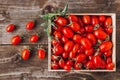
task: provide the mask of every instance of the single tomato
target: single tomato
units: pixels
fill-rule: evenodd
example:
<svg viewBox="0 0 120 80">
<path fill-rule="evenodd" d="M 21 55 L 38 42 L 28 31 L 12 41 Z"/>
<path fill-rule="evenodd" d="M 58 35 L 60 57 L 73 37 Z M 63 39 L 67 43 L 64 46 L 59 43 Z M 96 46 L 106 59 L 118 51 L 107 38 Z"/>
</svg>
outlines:
<svg viewBox="0 0 120 80">
<path fill-rule="evenodd" d="M 18 35 L 14 36 L 13 36 L 11 40 L 11 42 L 14 46 L 15 45 L 19 44 L 22 40 L 22 38 Z"/>
<path fill-rule="evenodd" d="M 26 25 L 26 29 L 28 30 L 32 30 L 35 26 L 35 23 L 33 21 L 29 21 Z"/>
<path fill-rule="evenodd" d="M 9 24 L 6 28 L 7 33 L 8 32 L 12 32 L 15 28 L 15 25 L 13 24 Z"/>
<path fill-rule="evenodd" d="M 21 53 L 21 56 L 23 60 L 28 60 L 30 56 L 30 50 L 26 49 L 23 49 Z"/>
</svg>

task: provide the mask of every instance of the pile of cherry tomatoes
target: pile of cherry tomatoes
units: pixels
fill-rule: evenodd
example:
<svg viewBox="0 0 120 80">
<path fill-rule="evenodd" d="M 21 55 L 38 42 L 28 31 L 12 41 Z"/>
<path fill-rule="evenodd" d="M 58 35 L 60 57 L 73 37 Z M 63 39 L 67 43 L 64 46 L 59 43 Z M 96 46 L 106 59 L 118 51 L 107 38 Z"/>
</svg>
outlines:
<svg viewBox="0 0 120 80">
<path fill-rule="evenodd" d="M 84 70 L 88 69 L 93 70 L 113 70 L 115 66 L 112 59 L 112 48 L 114 47 L 111 39 L 112 37 L 113 28 L 112 25 L 112 20 L 111 16 L 99 15 L 84 15 L 79 16 L 73 15 L 72 14 L 64 17 L 59 15 L 51 22 L 54 22 L 55 26 L 51 26 L 52 32 L 51 30 L 51 34 L 53 37 L 51 41 L 52 50 L 51 57 L 51 69 L 54 70 L 76 70 Z"/>
<path fill-rule="evenodd" d="M 20 35 L 16 35 L 12 37 L 11 40 L 11 44 L 13 45 L 17 45 L 21 43 L 23 41 L 24 37 L 25 36 Z M 20 56 L 21 54 L 21 58 L 24 60 L 28 60 L 29 59 L 32 52 L 31 51 L 29 48 L 26 48 L 22 50 Z M 38 48 L 37 53 L 39 59 L 44 59 L 46 54 L 46 51 L 44 49 L 40 48 Z M 39 34 L 33 34 L 29 39 L 30 42 L 33 43 L 38 42 L 40 37 Z M 26 30 L 33 30 L 35 26 L 35 22 L 31 21 L 29 21 L 26 25 Z M 9 24 L 6 28 L 6 32 L 12 33 L 10 32 L 12 32 L 16 29 L 17 29 L 15 25 L 13 24 Z"/>
</svg>

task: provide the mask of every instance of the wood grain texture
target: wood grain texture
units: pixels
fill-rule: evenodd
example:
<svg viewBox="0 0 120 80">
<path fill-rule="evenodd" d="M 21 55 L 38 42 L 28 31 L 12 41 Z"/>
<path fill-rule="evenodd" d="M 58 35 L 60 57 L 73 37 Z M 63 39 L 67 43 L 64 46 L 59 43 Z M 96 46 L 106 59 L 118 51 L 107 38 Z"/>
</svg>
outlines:
<svg viewBox="0 0 120 80">
<path fill-rule="evenodd" d="M 46 34 L 43 30 L 44 27 L 41 27 L 40 24 L 41 23 L 44 21 L 38 17 L 42 12 L 43 8 L 42 10 L 43 5 L 47 2 L 50 4 L 54 3 L 53 2 L 61 8 L 63 8 L 65 4 L 65 0 L 0 0 L 0 80 L 61 80 L 61 78 L 59 78 L 69 72 L 49 72 L 47 68 L 48 66 L 48 62 L 47 55 L 45 59 L 46 60 L 39 60 L 37 55 L 36 52 L 38 44 L 42 45 L 46 50 L 47 48 L 47 38 Z M 116 13 L 117 15 L 117 29 L 116 33 L 117 39 L 116 38 L 117 44 L 116 42 L 117 48 L 117 52 L 116 50 L 117 58 L 117 72 L 113 73 L 105 73 L 105 75 L 101 75 L 104 73 L 89 73 L 97 80 L 119 80 L 120 75 L 119 70 L 120 58 L 119 60 L 120 54 L 119 55 L 120 49 L 119 50 L 120 45 L 120 7 L 120 1 L 118 0 L 69 0 L 68 5 L 69 3 L 69 12 L 76 13 Z M 19 60 L 19 57 L 16 57 L 16 54 L 20 53 L 20 52 L 24 47 L 25 46 L 30 46 L 33 50 L 33 51 L 32 55 L 28 61 Z M 25 35 L 25 39 L 20 45 L 16 46 L 12 46 L 10 42 L 10 40 L 13 35 L 17 35 L 17 34 L 21 35 Z M 30 36 L 36 33 L 36 32 L 41 34 L 41 38 L 40 38 L 39 42 L 35 43 L 36 44 L 31 44 L 29 41 Z M 37 23 L 34 30 L 30 31 L 26 30 L 25 28 L 26 22 L 31 21 L 31 20 L 35 20 Z M 16 29 L 13 33 L 6 33 L 5 29 L 6 27 L 9 23 L 13 23 L 15 24 L 17 28 Z M 112 78 L 108 78 L 111 77 L 112 75 Z"/>
</svg>

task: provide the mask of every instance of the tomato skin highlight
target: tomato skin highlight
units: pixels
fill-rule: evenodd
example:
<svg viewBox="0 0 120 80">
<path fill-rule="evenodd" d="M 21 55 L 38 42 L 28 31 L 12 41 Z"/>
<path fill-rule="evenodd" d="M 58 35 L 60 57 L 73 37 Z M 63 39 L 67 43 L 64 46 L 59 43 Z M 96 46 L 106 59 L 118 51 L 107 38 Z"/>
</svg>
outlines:
<svg viewBox="0 0 120 80">
<path fill-rule="evenodd" d="M 68 38 L 64 36 L 62 36 L 61 40 L 64 44 L 65 43 L 68 41 Z"/>
<path fill-rule="evenodd" d="M 76 57 L 76 61 L 79 63 L 85 60 L 86 59 L 86 55 L 82 53 L 78 54 Z"/>
<path fill-rule="evenodd" d="M 64 68 L 64 70 L 69 71 L 71 70 L 71 66 L 65 65 Z"/>
<path fill-rule="evenodd" d="M 111 49 L 113 45 L 111 41 L 105 41 L 107 42 L 102 42 L 104 43 L 100 44 L 99 48 L 101 52 L 105 52 Z"/>
<path fill-rule="evenodd" d="M 67 52 L 63 52 L 65 53 L 62 53 L 62 57 L 65 59 L 68 58 L 69 54 Z"/>
<path fill-rule="evenodd" d="M 11 40 L 11 42 L 14 46 L 15 45 L 19 44 L 22 40 L 20 36 L 18 35 L 14 36 L 13 36 Z"/>
<path fill-rule="evenodd" d="M 69 26 L 72 30 L 76 32 L 80 29 L 80 25 L 76 22 L 72 22 Z"/>
<path fill-rule="evenodd" d="M 65 42 L 64 49 L 66 52 L 70 52 L 72 49 L 74 45 L 75 44 L 71 41 L 68 41 L 66 44 Z"/>
<path fill-rule="evenodd" d="M 92 45 L 90 41 L 86 38 L 82 38 L 81 40 L 81 44 L 85 47 L 83 48 L 89 49 L 93 46 Z"/>
<path fill-rule="evenodd" d="M 68 22 L 66 18 L 59 16 L 58 16 L 55 21 L 55 23 L 61 26 L 66 26 Z"/>
<path fill-rule="evenodd" d="M 38 55 L 39 59 L 44 59 L 46 54 L 46 53 L 44 49 L 38 49 Z"/>
<path fill-rule="evenodd" d="M 75 34 L 73 37 L 73 41 L 76 43 L 80 43 L 81 42 L 81 38 L 82 38 L 79 34 Z"/>
<path fill-rule="evenodd" d="M 27 49 L 23 49 L 25 50 L 22 50 L 21 56 L 23 60 L 28 60 L 30 56 L 30 51 Z"/>
<path fill-rule="evenodd" d="M 70 28 L 66 27 L 64 27 L 62 33 L 63 31 L 64 36 L 66 36 L 68 38 L 72 38 L 74 34 L 72 30 Z"/>
<path fill-rule="evenodd" d="M 6 32 L 11 32 L 15 29 L 15 25 L 13 24 L 9 24 L 6 28 Z"/>
<path fill-rule="evenodd" d="M 102 60 L 100 56 L 94 56 L 93 59 L 93 63 L 96 68 L 101 68 Z"/>
<path fill-rule="evenodd" d="M 94 28 L 94 27 L 90 25 L 86 25 L 88 26 L 85 26 L 85 31 L 89 33 L 93 32 Z"/>
<path fill-rule="evenodd" d="M 29 21 L 26 25 L 26 29 L 28 30 L 32 30 L 35 26 L 35 23 L 33 21 Z"/>
<path fill-rule="evenodd" d="M 67 60 L 66 63 L 67 66 L 73 66 L 74 64 L 72 60 Z"/>
<path fill-rule="evenodd" d="M 71 59 L 75 58 L 76 54 L 76 52 L 75 54 L 72 50 L 69 54 L 69 58 Z"/>
<path fill-rule="evenodd" d="M 80 47 L 80 45 L 79 44 L 75 44 L 73 47 L 72 51 L 73 53 L 77 53 Z"/>
<path fill-rule="evenodd" d="M 92 48 L 88 49 L 86 49 L 85 52 L 86 55 L 89 56 L 93 55 L 94 51 L 94 49 Z"/>
<path fill-rule="evenodd" d="M 97 17 L 96 16 L 92 16 L 92 25 L 94 26 L 100 23 L 99 22 L 99 21 Z"/>
<path fill-rule="evenodd" d="M 58 64 L 60 64 L 58 65 L 62 68 L 64 68 L 65 64 L 65 61 L 62 59 L 60 59 Z"/>
<path fill-rule="evenodd" d="M 104 23 L 104 26 L 107 27 L 108 27 L 112 25 L 112 18 L 111 17 L 107 17 Z"/>
<path fill-rule="evenodd" d="M 95 30 L 94 33 L 95 37 L 101 40 L 105 40 L 107 36 L 107 35 L 104 31 L 100 30 Z"/>
<path fill-rule="evenodd" d="M 55 55 L 61 55 L 64 51 L 63 47 L 60 45 L 54 47 L 54 51 L 53 51 Z"/>
<path fill-rule="evenodd" d="M 113 70 L 115 66 L 113 63 L 109 63 L 106 65 L 106 69 L 109 70 Z"/>
<path fill-rule="evenodd" d="M 56 31 L 53 33 L 56 39 L 60 39 L 62 36 L 61 32 L 57 31 Z"/>
<path fill-rule="evenodd" d="M 90 60 L 90 62 L 89 60 L 86 64 L 86 68 L 89 69 L 94 69 L 95 68 L 93 63 L 94 62 Z"/>
<path fill-rule="evenodd" d="M 68 20 L 71 21 L 78 22 L 78 17 L 74 15 L 73 16 L 72 14 L 68 16 Z"/>
</svg>

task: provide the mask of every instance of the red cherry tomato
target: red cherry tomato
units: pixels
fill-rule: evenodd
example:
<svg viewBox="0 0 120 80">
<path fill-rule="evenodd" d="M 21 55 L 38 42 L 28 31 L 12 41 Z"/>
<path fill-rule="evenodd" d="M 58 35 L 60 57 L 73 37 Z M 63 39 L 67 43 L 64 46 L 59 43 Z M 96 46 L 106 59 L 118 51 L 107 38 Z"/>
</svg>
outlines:
<svg viewBox="0 0 120 80">
<path fill-rule="evenodd" d="M 105 29 L 108 34 L 112 34 L 113 30 L 113 28 L 111 27 L 109 27 Z"/>
<path fill-rule="evenodd" d="M 46 53 L 44 49 L 38 49 L 38 55 L 39 59 L 44 59 L 46 54 Z"/>
<path fill-rule="evenodd" d="M 98 17 L 94 16 L 92 16 L 92 25 L 94 26 L 98 24 L 99 24 L 99 22 Z"/>
<path fill-rule="evenodd" d="M 55 23 L 58 25 L 62 26 L 66 26 L 68 22 L 66 18 L 59 16 L 55 19 Z"/>
<path fill-rule="evenodd" d="M 72 60 L 67 60 L 66 63 L 67 66 L 73 66 L 74 64 Z"/>
<path fill-rule="evenodd" d="M 90 60 L 90 62 L 89 60 L 86 64 L 86 68 L 89 69 L 94 69 L 95 68 L 93 63 L 94 62 Z"/>
<path fill-rule="evenodd" d="M 80 47 L 80 45 L 76 43 L 73 47 L 72 51 L 73 53 L 77 53 Z"/>
<path fill-rule="evenodd" d="M 67 52 L 70 52 L 72 49 L 74 45 L 73 41 L 69 41 L 67 42 L 66 42 L 64 46 L 64 50 Z"/>
<path fill-rule="evenodd" d="M 76 61 L 79 63 L 85 60 L 86 59 L 86 55 L 82 53 L 78 54 L 76 57 Z"/>
<path fill-rule="evenodd" d="M 83 15 L 83 22 L 86 24 L 90 24 L 91 20 L 90 16 L 87 15 Z"/>
<path fill-rule="evenodd" d="M 87 34 L 87 36 L 86 36 L 91 42 L 94 46 L 96 45 L 97 41 L 94 35 L 92 34 Z"/>
<path fill-rule="evenodd" d="M 112 58 L 110 57 L 109 56 L 106 60 L 107 65 L 108 63 L 112 63 Z"/>
<path fill-rule="evenodd" d="M 51 60 L 54 61 L 58 61 L 60 58 L 60 56 L 57 56 L 53 54 L 51 56 Z"/>
<path fill-rule="evenodd" d="M 61 32 L 57 31 L 56 31 L 53 33 L 56 39 L 60 39 L 62 36 Z"/>
<path fill-rule="evenodd" d="M 71 59 L 75 58 L 76 54 L 76 52 L 75 54 L 72 50 L 69 54 L 69 58 Z"/>
<path fill-rule="evenodd" d="M 70 66 L 65 65 L 64 68 L 64 70 L 69 71 L 73 68 Z"/>
<path fill-rule="evenodd" d="M 68 18 L 69 22 L 70 21 L 78 22 L 78 17 L 74 15 L 69 15 Z"/>
<path fill-rule="evenodd" d="M 84 27 L 84 24 L 81 18 L 80 19 L 79 17 L 78 22 L 81 27 Z"/>
<path fill-rule="evenodd" d="M 64 68 L 65 64 L 65 61 L 62 59 L 60 59 L 58 64 L 60 64 L 58 65 L 62 68 Z"/>
<path fill-rule="evenodd" d="M 53 39 L 51 42 L 52 45 L 55 46 L 60 45 L 61 44 L 59 40 Z"/>
<path fill-rule="evenodd" d="M 23 60 L 28 60 L 30 56 L 30 50 L 26 49 L 22 50 L 21 56 Z"/>
<path fill-rule="evenodd" d="M 54 26 L 56 27 L 53 26 L 53 30 L 55 31 L 62 32 L 63 27 L 59 25 L 56 26 L 58 27 Z"/>
<path fill-rule="evenodd" d="M 81 40 L 81 36 L 79 34 L 75 34 L 73 37 L 73 41 L 77 43 L 80 43 Z"/>
<path fill-rule="evenodd" d="M 63 52 L 65 53 L 62 53 L 62 57 L 65 59 L 68 58 L 69 54 L 67 52 Z"/>
<path fill-rule="evenodd" d="M 39 36 L 35 34 L 36 35 L 32 35 L 30 38 L 30 42 L 34 43 L 38 41 L 39 40 Z"/>
<path fill-rule="evenodd" d="M 72 22 L 69 26 L 72 30 L 76 32 L 80 29 L 80 25 L 76 22 Z"/>
<path fill-rule="evenodd" d="M 65 43 L 68 41 L 68 38 L 64 36 L 62 36 L 61 40 L 64 44 Z"/>
<path fill-rule="evenodd" d="M 107 41 L 103 42 L 102 44 L 100 44 L 99 48 L 101 52 L 105 52 L 111 49 L 113 44 L 112 43 L 111 41 Z"/>
<path fill-rule="evenodd" d="M 106 65 L 105 61 L 102 59 L 100 68 L 103 69 L 105 69 Z"/>
<path fill-rule="evenodd" d="M 104 26 L 107 27 L 108 27 L 112 25 L 112 18 L 111 17 L 107 17 L 104 23 Z"/>
<path fill-rule="evenodd" d="M 54 48 L 54 54 L 57 55 L 61 55 L 62 54 L 64 50 L 62 46 L 60 45 L 56 46 Z"/>
<path fill-rule="evenodd" d="M 107 35 L 104 31 L 100 30 L 95 30 L 94 33 L 95 37 L 101 40 L 105 40 L 107 36 Z"/>
<path fill-rule="evenodd" d="M 51 67 L 54 71 L 55 70 L 59 69 L 59 67 L 58 63 L 54 62 L 56 63 L 51 63 Z"/>
<path fill-rule="evenodd" d="M 82 64 L 80 63 L 75 63 L 74 66 L 75 71 L 76 70 L 80 70 L 82 66 Z"/>
<path fill-rule="evenodd" d="M 15 28 L 15 25 L 13 24 L 9 24 L 6 28 L 7 33 L 8 32 L 12 32 Z"/>
<path fill-rule="evenodd" d="M 14 36 L 13 36 L 11 40 L 11 42 L 14 46 L 15 45 L 19 44 L 22 40 L 20 36 L 18 35 Z"/>
<path fill-rule="evenodd" d="M 94 56 L 93 59 L 93 63 L 96 68 L 101 68 L 102 60 L 100 56 Z"/>
<path fill-rule="evenodd" d="M 86 25 L 88 26 L 85 26 L 85 31 L 89 33 L 93 32 L 94 28 L 94 27 L 90 25 Z"/>
<path fill-rule="evenodd" d="M 93 55 L 94 51 L 94 48 L 89 48 L 91 49 L 86 49 L 85 52 L 86 55 L 89 56 Z"/>
<path fill-rule="evenodd" d="M 105 22 L 106 18 L 104 15 L 100 15 L 102 16 L 99 16 L 99 21 L 101 22 Z"/>
<path fill-rule="evenodd" d="M 85 29 L 82 27 L 76 32 L 79 34 L 84 34 L 85 33 Z"/>
<path fill-rule="evenodd" d="M 28 30 L 32 30 L 35 26 L 35 23 L 33 21 L 29 21 L 26 25 L 26 29 Z"/>
<path fill-rule="evenodd" d="M 74 34 L 72 30 L 70 28 L 66 27 L 64 27 L 63 30 L 64 37 L 65 36 L 68 38 L 72 38 Z"/>
<path fill-rule="evenodd" d="M 81 43 L 84 47 L 86 49 L 90 49 L 92 46 L 91 42 L 86 38 L 81 38 Z"/>
<path fill-rule="evenodd" d="M 78 51 L 78 53 L 84 53 L 85 51 L 85 49 L 83 45 L 81 45 Z"/>
<path fill-rule="evenodd" d="M 112 50 L 107 50 L 109 51 L 104 52 L 104 54 L 106 57 L 110 57 L 112 54 Z"/>
<path fill-rule="evenodd" d="M 106 65 L 106 69 L 109 70 L 113 70 L 115 65 L 113 63 L 109 63 L 107 64 Z"/>
</svg>

